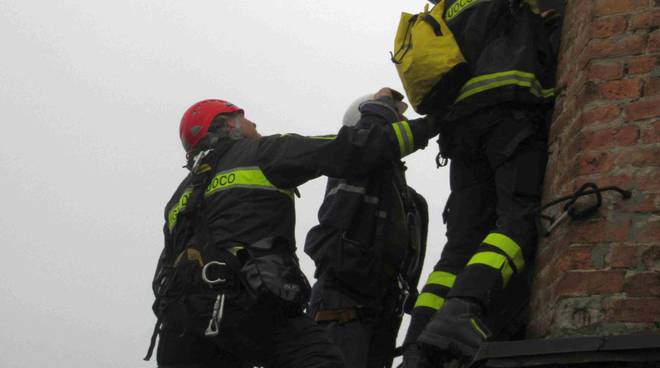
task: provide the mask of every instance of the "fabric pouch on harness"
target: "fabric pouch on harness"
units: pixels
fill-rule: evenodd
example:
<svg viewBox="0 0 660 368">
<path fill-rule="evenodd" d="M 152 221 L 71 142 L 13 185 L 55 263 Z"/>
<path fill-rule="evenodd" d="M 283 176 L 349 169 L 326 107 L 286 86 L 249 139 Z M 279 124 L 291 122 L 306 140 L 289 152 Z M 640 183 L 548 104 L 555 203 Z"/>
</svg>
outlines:
<svg viewBox="0 0 660 368">
<path fill-rule="evenodd" d="M 248 258 L 241 268 L 240 272 L 250 291 L 258 301 L 269 301 L 274 303 L 276 309 L 283 313 L 283 317 L 301 314 L 303 307 L 309 300 L 311 290 L 308 281 L 301 270 L 297 259 L 292 248 L 286 239 L 275 237 L 270 237 L 258 241 L 246 247 Z"/>
<path fill-rule="evenodd" d="M 188 274 L 192 275 L 189 291 L 181 301 L 175 305 L 171 315 L 175 320 L 180 317 L 183 328 L 182 334 L 192 334 L 196 336 L 204 336 L 225 352 L 237 357 L 249 356 L 256 362 L 265 361 L 268 352 L 273 343 L 274 318 L 271 304 L 257 300 L 243 278 L 240 270 L 246 259 L 243 246 L 223 247 L 213 245 L 202 248 L 201 252 L 189 247 L 184 255 L 177 262 L 175 267 L 188 270 Z"/>
<path fill-rule="evenodd" d="M 395 39 L 392 57 L 408 98 L 416 112 L 420 114 L 425 114 L 442 110 L 454 102 L 462 85 L 467 81 L 469 74 L 467 64 L 458 44 L 443 17 L 445 5 L 445 0 L 441 0 L 429 11 L 427 3 L 423 12 L 416 14 L 402 13 Z"/>
</svg>

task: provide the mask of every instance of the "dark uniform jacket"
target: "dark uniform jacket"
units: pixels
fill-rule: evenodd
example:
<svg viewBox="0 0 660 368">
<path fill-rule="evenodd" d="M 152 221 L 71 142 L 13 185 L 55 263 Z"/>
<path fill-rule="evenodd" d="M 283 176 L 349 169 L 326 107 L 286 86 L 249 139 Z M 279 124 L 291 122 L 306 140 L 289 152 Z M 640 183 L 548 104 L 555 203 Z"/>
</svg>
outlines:
<svg viewBox="0 0 660 368">
<path fill-rule="evenodd" d="M 506 103 L 546 104 L 553 101 L 556 57 L 550 41 L 550 30 L 546 25 L 540 15 L 536 0 L 446 0 L 445 5 L 444 19 L 451 30 L 466 60 L 469 71 L 469 79 L 461 87 L 451 111 L 450 117 L 459 117 L 468 115 L 481 108 Z"/>
<path fill-rule="evenodd" d="M 212 247 L 232 247 L 236 245 L 248 246 L 266 237 L 284 238 L 294 252 L 294 227 L 295 223 L 294 192 L 297 186 L 321 175 L 340 177 L 359 176 L 425 146 L 432 133 L 428 121 L 421 119 L 384 125 L 382 121 L 395 121 L 388 114 L 395 114 L 385 103 L 373 103 L 363 111 L 363 120 L 376 122 L 372 124 L 365 124 L 362 129 L 343 127 L 337 136 L 307 137 L 291 134 L 270 136 L 257 139 L 244 139 L 237 141 L 221 140 L 215 149 L 227 151 L 214 163 L 208 163 L 214 170 L 213 177 L 205 191 L 202 210 L 208 236 L 204 243 Z M 185 208 L 191 193 L 191 175 L 183 180 L 165 208 L 165 245 L 154 282 L 154 290 L 157 294 L 164 265 L 171 266 L 176 257 L 188 243 L 190 239 L 176 239 L 172 236 L 190 237 L 190 232 L 176 231 L 179 215 Z"/>
<path fill-rule="evenodd" d="M 317 283 L 314 287 L 312 305 L 322 301 L 322 308 L 341 308 L 361 306 L 378 307 L 386 293 L 399 299 L 401 291 L 398 278 L 415 289 L 421 269 L 425 247 L 428 218 L 426 200 L 406 184 L 403 164 L 397 160 L 385 165 L 368 176 L 350 179 L 329 178 L 324 200 L 318 212 L 319 224 L 309 231 L 305 244 L 305 251 L 315 262 Z"/>
</svg>

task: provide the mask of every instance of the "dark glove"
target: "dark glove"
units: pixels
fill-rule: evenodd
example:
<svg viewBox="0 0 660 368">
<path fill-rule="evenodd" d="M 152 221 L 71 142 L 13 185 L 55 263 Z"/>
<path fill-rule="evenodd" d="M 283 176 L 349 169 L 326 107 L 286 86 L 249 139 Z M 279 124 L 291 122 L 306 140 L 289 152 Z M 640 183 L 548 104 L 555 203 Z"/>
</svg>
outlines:
<svg viewBox="0 0 660 368">
<path fill-rule="evenodd" d="M 405 346 L 403 350 L 403 359 L 402 368 L 435 368 L 428 359 L 424 353 L 417 344 L 413 343 Z M 440 367 L 441 363 L 436 366 Z"/>
</svg>

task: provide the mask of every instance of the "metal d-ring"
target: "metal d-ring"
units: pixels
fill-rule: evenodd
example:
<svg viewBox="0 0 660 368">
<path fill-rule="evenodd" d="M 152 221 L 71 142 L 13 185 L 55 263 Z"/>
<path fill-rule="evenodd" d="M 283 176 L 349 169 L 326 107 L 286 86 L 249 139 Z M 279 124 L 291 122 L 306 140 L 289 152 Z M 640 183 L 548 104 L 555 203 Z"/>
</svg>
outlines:
<svg viewBox="0 0 660 368">
<path fill-rule="evenodd" d="M 207 263 L 203 266 L 201 274 L 203 281 L 210 285 L 213 285 L 226 282 L 228 280 L 218 277 L 218 278 L 214 280 L 210 280 L 207 276 L 207 271 L 209 267 L 213 265 L 222 266 L 227 266 L 226 263 L 217 261 L 212 261 Z"/>
</svg>

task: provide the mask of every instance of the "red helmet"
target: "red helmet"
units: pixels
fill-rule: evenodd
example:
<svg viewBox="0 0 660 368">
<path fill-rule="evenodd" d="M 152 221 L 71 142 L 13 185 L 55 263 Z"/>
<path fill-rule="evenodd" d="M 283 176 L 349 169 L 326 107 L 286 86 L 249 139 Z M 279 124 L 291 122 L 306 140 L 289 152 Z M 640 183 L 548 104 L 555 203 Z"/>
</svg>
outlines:
<svg viewBox="0 0 660 368">
<path fill-rule="evenodd" d="M 181 119 L 179 131 L 181 140 L 184 148 L 189 153 L 202 139 L 206 135 L 213 120 L 219 114 L 243 111 L 242 109 L 226 101 L 215 99 L 211 99 L 198 102 L 188 108 Z"/>
</svg>

